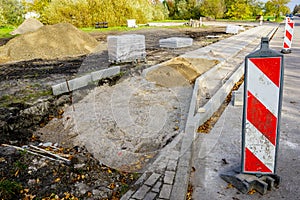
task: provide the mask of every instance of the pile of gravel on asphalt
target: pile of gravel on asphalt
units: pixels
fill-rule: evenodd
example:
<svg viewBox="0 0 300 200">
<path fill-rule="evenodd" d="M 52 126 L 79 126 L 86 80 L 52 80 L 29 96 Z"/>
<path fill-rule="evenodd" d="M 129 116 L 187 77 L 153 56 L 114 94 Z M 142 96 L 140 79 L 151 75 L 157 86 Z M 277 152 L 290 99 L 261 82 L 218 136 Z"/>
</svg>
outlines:
<svg viewBox="0 0 300 200">
<path fill-rule="evenodd" d="M 82 32 L 72 25 L 67 23 L 58 23 L 60 24 L 50 25 L 44 26 L 34 32 L 24 34 L 17 37 L 11 40 L 4 46 L 0 48 L 0 60 L 12 61 L 16 61 L 38 59 L 52 59 L 70 57 L 82 55 L 86 54 L 91 53 L 98 44 L 98 42 L 91 36 L 86 33 Z"/>
<path fill-rule="evenodd" d="M 16 29 L 10 33 L 11 35 L 24 34 L 29 32 L 33 32 L 37 30 L 43 26 L 43 24 L 38 20 L 34 18 L 30 18 L 28 19 L 27 19 Z"/>
</svg>

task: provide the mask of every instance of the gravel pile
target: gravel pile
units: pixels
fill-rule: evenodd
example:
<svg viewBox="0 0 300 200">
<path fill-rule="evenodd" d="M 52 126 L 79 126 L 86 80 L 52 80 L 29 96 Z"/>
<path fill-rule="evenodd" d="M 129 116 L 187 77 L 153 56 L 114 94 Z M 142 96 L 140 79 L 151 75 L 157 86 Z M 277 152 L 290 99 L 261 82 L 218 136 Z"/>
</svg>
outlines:
<svg viewBox="0 0 300 200">
<path fill-rule="evenodd" d="M 24 34 L 29 32 L 33 32 L 37 30 L 43 26 L 43 25 L 39 20 L 32 18 L 28 18 L 30 19 L 27 19 L 15 30 L 10 33 L 12 35 Z"/>
<path fill-rule="evenodd" d="M 92 52 L 99 43 L 91 36 L 86 33 L 82 32 L 72 25 L 67 23 L 60 23 L 54 25 L 44 26 L 34 32 L 24 34 L 17 37 L 11 40 L 4 46 L 0 48 L 0 60 L 12 61 L 16 61 L 38 59 L 54 59 L 59 58 L 72 57 L 87 54 Z"/>
</svg>

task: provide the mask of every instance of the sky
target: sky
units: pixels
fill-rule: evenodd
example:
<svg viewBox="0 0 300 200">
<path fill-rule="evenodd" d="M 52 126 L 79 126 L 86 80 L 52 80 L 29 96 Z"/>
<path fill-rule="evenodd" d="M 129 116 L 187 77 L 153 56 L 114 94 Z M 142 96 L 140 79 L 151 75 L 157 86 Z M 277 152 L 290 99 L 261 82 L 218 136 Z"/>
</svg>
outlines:
<svg viewBox="0 0 300 200">
<path fill-rule="evenodd" d="M 292 1 L 288 4 L 288 8 L 289 7 L 291 11 L 293 11 L 296 4 L 299 5 L 300 4 L 299 0 L 290 0 Z"/>
</svg>

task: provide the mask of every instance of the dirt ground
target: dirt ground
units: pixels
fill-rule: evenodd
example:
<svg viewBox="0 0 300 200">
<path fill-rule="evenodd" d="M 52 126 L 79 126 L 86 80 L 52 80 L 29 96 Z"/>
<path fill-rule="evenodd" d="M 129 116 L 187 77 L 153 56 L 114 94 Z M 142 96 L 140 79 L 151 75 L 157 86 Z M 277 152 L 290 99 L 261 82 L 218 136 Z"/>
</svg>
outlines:
<svg viewBox="0 0 300 200">
<path fill-rule="evenodd" d="M 55 97 L 51 94 L 51 86 L 84 73 L 105 68 L 111 65 L 108 61 L 108 54 L 106 48 L 104 48 L 92 55 L 51 60 L 45 60 L 37 59 L 28 61 L 0 64 L 0 71 L 0 116 L 1 136 L 0 143 L 17 146 L 30 145 L 37 145 L 50 141 L 42 141 L 33 134 L 38 128 L 43 127 L 51 121 L 63 118 L 65 104 L 77 103 L 68 94 Z M 2 180 L 9 180 L 15 192 L 6 194 L 6 199 L 24 198 L 30 195 L 42 198 L 56 196 L 67 199 L 75 196 L 82 199 L 117 199 L 129 188 L 131 183 L 138 178 L 138 174 L 132 173 L 123 173 L 108 167 L 98 161 L 87 149 L 81 150 L 77 146 L 69 147 L 59 143 L 59 148 L 71 157 L 79 157 L 79 159 L 74 159 L 70 165 L 44 160 L 39 157 L 27 154 L 23 155 L 9 147 L 0 147 L 0 171 Z M 123 77 L 116 77 L 102 80 L 97 84 L 112 87 L 119 79 L 123 81 L 130 77 L 141 74 L 143 69 L 168 60 L 190 51 L 212 43 L 230 36 L 225 34 L 225 27 L 207 27 L 202 29 L 196 28 L 155 28 L 130 31 L 125 34 L 143 34 L 146 39 L 146 46 L 147 62 L 137 63 L 126 63 L 121 65 Z M 177 49 L 159 48 L 159 40 L 167 37 L 190 37 L 194 39 L 193 46 Z M 107 36 L 123 34 L 125 32 L 92 32 L 92 36 L 105 47 Z M 75 100 L 80 101 L 86 95 L 84 89 Z M 9 40 L 0 38 L 0 44 L 3 45 Z M 36 170 L 32 173 L 28 173 L 33 166 Z M 208 38 L 208 36 L 220 36 L 220 38 Z M 193 71 L 193 76 L 197 76 L 197 72 Z M 97 180 L 106 180 L 101 184 Z M 53 135 L 53 138 L 58 138 L 58 135 Z M 135 148 L 133 145 L 125 148 Z M 0 184 L 0 194 L 3 192 Z M 169 142 L 166 138 L 165 145 Z M 52 147 L 48 150 L 54 151 Z M 139 148 L 139 152 L 144 151 Z M 36 162 L 32 162 L 35 158 Z M 86 155 L 89 155 L 85 160 Z"/>
</svg>

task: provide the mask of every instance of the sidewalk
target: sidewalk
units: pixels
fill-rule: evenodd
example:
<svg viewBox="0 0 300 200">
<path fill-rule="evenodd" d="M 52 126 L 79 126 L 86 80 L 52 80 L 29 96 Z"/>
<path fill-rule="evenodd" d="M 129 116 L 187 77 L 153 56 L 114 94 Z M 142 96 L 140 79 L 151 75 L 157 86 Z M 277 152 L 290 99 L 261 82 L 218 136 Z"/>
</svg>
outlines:
<svg viewBox="0 0 300 200">
<path fill-rule="evenodd" d="M 198 200 L 208 200 L 220 199 L 224 200 L 241 199 L 245 200 L 250 199 L 300 199 L 299 175 L 300 171 L 300 129 L 299 125 L 300 107 L 300 92 L 299 88 L 300 82 L 300 23 L 300 18 L 295 18 L 296 26 L 294 32 L 294 37 L 292 47 L 292 54 L 284 54 L 285 64 L 283 95 L 283 103 L 281 121 L 281 131 L 279 147 L 279 152 L 277 160 L 277 173 L 283 179 L 278 188 L 273 190 L 262 196 L 258 192 L 251 195 L 243 194 L 231 186 L 220 178 L 220 173 L 239 166 L 241 162 L 241 144 L 242 106 L 234 106 L 230 103 L 217 123 L 209 134 L 198 134 L 195 139 L 193 153 L 192 166 L 194 170 L 191 174 L 190 184 L 193 186 L 193 199 Z M 270 48 L 279 51 L 282 49 L 284 30 L 284 25 L 281 25 L 270 43 Z"/>
<path fill-rule="evenodd" d="M 211 116 L 205 116 L 197 111 L 199 107 L 192 107 L 191 105 L 189 115 L 191 117 L 190 121 L 188 120 L 185 131 L 179 135 L 163 150 L 161 152 L 153 163 L 138 180 L 135 184 L 137 190 L 129 190 L 120 200 L 140 200 L 144 199 L 148 200 L 157 199 L 174 199 L 176 200 L 185 199 L 190 175 L 192 155 L 196 155 L 198 153 L 192 151 L 195 129 L 198 128 L 197 124 Z M 229 79 L 229 75 L 233 76 L 234 72 L 238 71 L 237 75 L 235 75 L 237 80 L 242 76 L 239 69 L 245 56 L 254 50 L 259 45 L 261 37 L 266 36 L 271 33 L 274 28 L 274 26 L 265 25 L 267 26 L 258 27 L 245 32 L 209 46 L 184 54 L 183 57 L 195 58 L 202 57 L 208 53 L 213 53 L 214 57 L 216 55 L 223 59 L 222 63 L 214 70 L 216 71 L 211 70 L 210 76 L 206 76 L 204 81 L 208 83 L 208 85 L 216 85 L 208 90 L 213 96 L 219 86 L 221 87 L 227 83 Z M 224 100 L 228 93 L 224 93 L 222 89 L 222 95 L 216 98 L 212 98 L 209 100 L 216 99 L 216 102 L 206 102 L 205 105 L 209 104 L 212 109 L 205 113 L 210 113 L 218 104 Z M 194 94 L 191 104 L 196 104 L 197 96 Z M 199 162 L 199 168 L 206 168 Z M 224 74 L 226 76 L 219 77 L 220 74 Z M 195 87 L 194 91 L 197 91 L 197 87 Z M 196 189 L 199 185 L 194 185 Z M 231 89 L 233 85 L 229 88 Z"/>
</svg>

